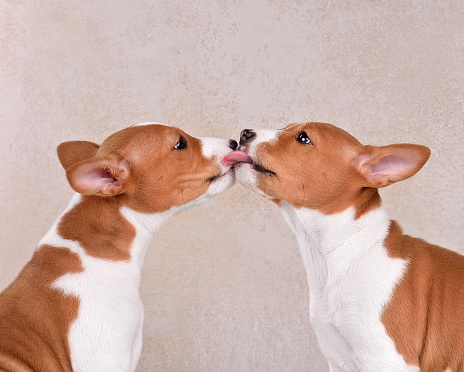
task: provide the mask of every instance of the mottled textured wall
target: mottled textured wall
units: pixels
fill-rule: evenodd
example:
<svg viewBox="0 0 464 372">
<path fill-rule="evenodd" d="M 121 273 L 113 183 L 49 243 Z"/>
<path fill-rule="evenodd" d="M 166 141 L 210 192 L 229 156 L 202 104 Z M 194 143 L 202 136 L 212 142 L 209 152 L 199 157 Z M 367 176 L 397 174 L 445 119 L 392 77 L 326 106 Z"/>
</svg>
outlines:
<svg viewBox="0 0 464 372">
<path fill-rule="evenodd" d="M 381 192 L 391 212 L 407 232 L 464 253 L 463 207 L 464 175 L 463 93 L 464 89 L 464 3 L 460 1 L 419 0 L 413 1 L 364 0 L 352 1 L 221 0 L 217 1 L 174 0 L 170 1 L 64 1 L 0 0 L 0 224 L 0 288 L 5 288 L 31 256 L 36 244 L 66 205 L 72 193 L 55 154 L 55 147 L 64 140 L 85 139 L 97 142 L 126 125 L 147 121 L 159 121 L 177 125 L 196 136 L 236 137 L 244 127 L 282 127 L 285 123 L 312 120 L 331 122 L 345 128 L 365 143 L 382 145 L 397 142 L 414 142 L 430 146 L 433 155 L 422 171 L 413 178 Z M 327 367 L 318 350 L 309 322 L 307 283 L 295 240 L 274 205 L 238 186 L 204 205 L 174 217 L 160 232 L 147 256 L 141 291 L 146 310 L 143 354 L 137 371 L 325 371 Z"/>
</svg>

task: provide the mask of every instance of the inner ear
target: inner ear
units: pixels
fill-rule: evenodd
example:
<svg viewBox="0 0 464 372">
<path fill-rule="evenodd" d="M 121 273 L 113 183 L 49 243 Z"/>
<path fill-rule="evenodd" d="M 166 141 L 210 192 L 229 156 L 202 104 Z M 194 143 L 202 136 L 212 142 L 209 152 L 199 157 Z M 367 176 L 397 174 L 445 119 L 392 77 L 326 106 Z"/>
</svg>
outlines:
<svg viewBox="0 0 464 372">
<path fill-rule="evenodd" d="M 420 170 L 430 156 L 430 151 L 427 147 L 419 145 L 403 144 L 398 144 L 380 147 L 376 147 L 366 146 L 363 152 L 355 158 L 354 163 L 356 169 L 365 180 L 366 186 L 373 187 L 383 187 L 410 177 Z"/>
<path fill-rule="evenodd" d="M 87 141 L 68 141 L 60 144 L 57 148 L 57 152 L 60 162 L 65 170 L 66 170 L 72 165 L 78 162 L 94 157 L 97 153 L 100 146 L 97 144 Z"/>
<path fill-rule="evenodd" d="M 131 174 L 130 165 L 124 158 L 117 154 L 114 154 L 107 157 L 101 158 L 93 158 L 79 162 L 68 168 L 67 173 L 68 180 L 72 188 L 76 191 L 84 195 L 93 195 L 112 196 L 120 194 L 126 191 L 129 187 Z"/>
<path fill-rule="evenodd" d="M 116 175 L 112 174 L 113 169 L 109 167 L 105 168 L 96 167 L 91 169 L 88 173 L 84 173 L 80 181 L 84 183 L 90 183 L 95 182 L 100 183 L 103 185 L 108 185 L 113 184 L 114 187 L 120 187 L 121 185 Z"/>
</svg>

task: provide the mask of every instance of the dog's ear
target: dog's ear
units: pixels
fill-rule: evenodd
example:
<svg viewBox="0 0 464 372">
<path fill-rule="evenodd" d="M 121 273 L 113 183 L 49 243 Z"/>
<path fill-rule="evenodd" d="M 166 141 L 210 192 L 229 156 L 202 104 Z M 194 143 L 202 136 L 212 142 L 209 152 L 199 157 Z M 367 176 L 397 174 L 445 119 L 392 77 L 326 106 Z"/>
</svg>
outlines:
<svg viewBox="0 0 464 372">
<path fill-rule="evenodd" d="M 91 195 L 112 196 L 120 194 L 126 191 L 129 187 L 131 171 L 129 162 L 117 153 L 104 157 L 95 157 L 75 163 L 68 168 L 66 172 L 67 179 L 74 190 L 84 195 Z"/>
<path fill-rule="evenodd" d="M 353 161 L 353 165 L 357 172 L 365 179 L 365 186 L 378 188 L 387 186 L 410 177 L 420 170 L 430 156 L 430 150 L 426 146 L 407 144 L 396 144 L 382 147 L 365 146 L 361 152 L 357 155 Z"/>
<path fill-rule="evenodd" d="M 99 145 L 91 142 L 85 141 L 69 141 L 60 144 L 57 149 L 58 158 L 64 169 L 66 170 L 72 165 L 78 162 L 94 157 L 99 149 Z"/>
</svg>

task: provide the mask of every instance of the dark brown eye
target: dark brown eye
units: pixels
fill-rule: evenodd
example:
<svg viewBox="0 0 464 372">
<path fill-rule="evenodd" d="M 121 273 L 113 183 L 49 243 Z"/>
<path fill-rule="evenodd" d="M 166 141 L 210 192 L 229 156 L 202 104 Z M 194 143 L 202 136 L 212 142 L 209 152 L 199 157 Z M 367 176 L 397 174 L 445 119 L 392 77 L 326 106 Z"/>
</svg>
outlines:
<svg viewBox="0 0 464 372">
<path fill-rule="evenodd" d="M 185 149 L 187 146 L 187 142 L 185 138 L 181 136 L 178 141 L 174 148 L 174 149 L 179 150 Z"/>
<path fill-rule="evenodd" d="M 296 137 L 297 141 L 303 144 L 311 144 L 311 141 L 306 132 L 301 132 L 296 135 Z"/>
</svg>

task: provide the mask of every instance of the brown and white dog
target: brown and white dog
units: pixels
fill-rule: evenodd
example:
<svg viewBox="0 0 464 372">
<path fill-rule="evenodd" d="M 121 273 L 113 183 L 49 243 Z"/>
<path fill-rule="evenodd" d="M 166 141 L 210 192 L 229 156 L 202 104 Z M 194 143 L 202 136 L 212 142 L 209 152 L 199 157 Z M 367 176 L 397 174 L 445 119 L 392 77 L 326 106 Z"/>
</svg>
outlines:
<svg viewBox="0 0 464 372">
<path fill-rule="evenodd" d="M 66 210 L 40 242 L 36 252 L 13 283 L 0 296 L 0 371 L 53 371 L 96 372 L 135 371 L 142 347 L 143 306 L 139 295 L 139 286 L 143 259 L 150 241 L 166 220 L 174 214 L 200 203 L 230 187 L 234 181 L 234 173 L 221 162 L 224 156 L 236 149 L 238 142 L 211 138 L 194 138 L 177 128 L 146 123 L 124 129 L 108 137 L 101 146 L 86 141 L 64 142 L 58 148 L 58 155 L 70 184 L 77 193 Z"/>
<path fill-rule="evenodd" d="M 402 144 L 379 147 L 364 146 L 346 132 L 330 124 L 318 123 L 305 123 L 287 126 L 284 130 L 245 130 L 241 132 L 240 150 L 225 157 L 226 165 L 235 165 L 237 179 L 256 192 L 274 201 L 279 207 L 296 235 L 308 277 L 310 296 L 310 318 L 321 350 L 328 361 L 331 371 L 464 371 L 464 257 L 451 251 L 404 234 L 398 224 L 389 218 L 381 203 L 378 189 L 414 175 L 428 159 L 430 152 L 425 146 Z"/>
</svg>

